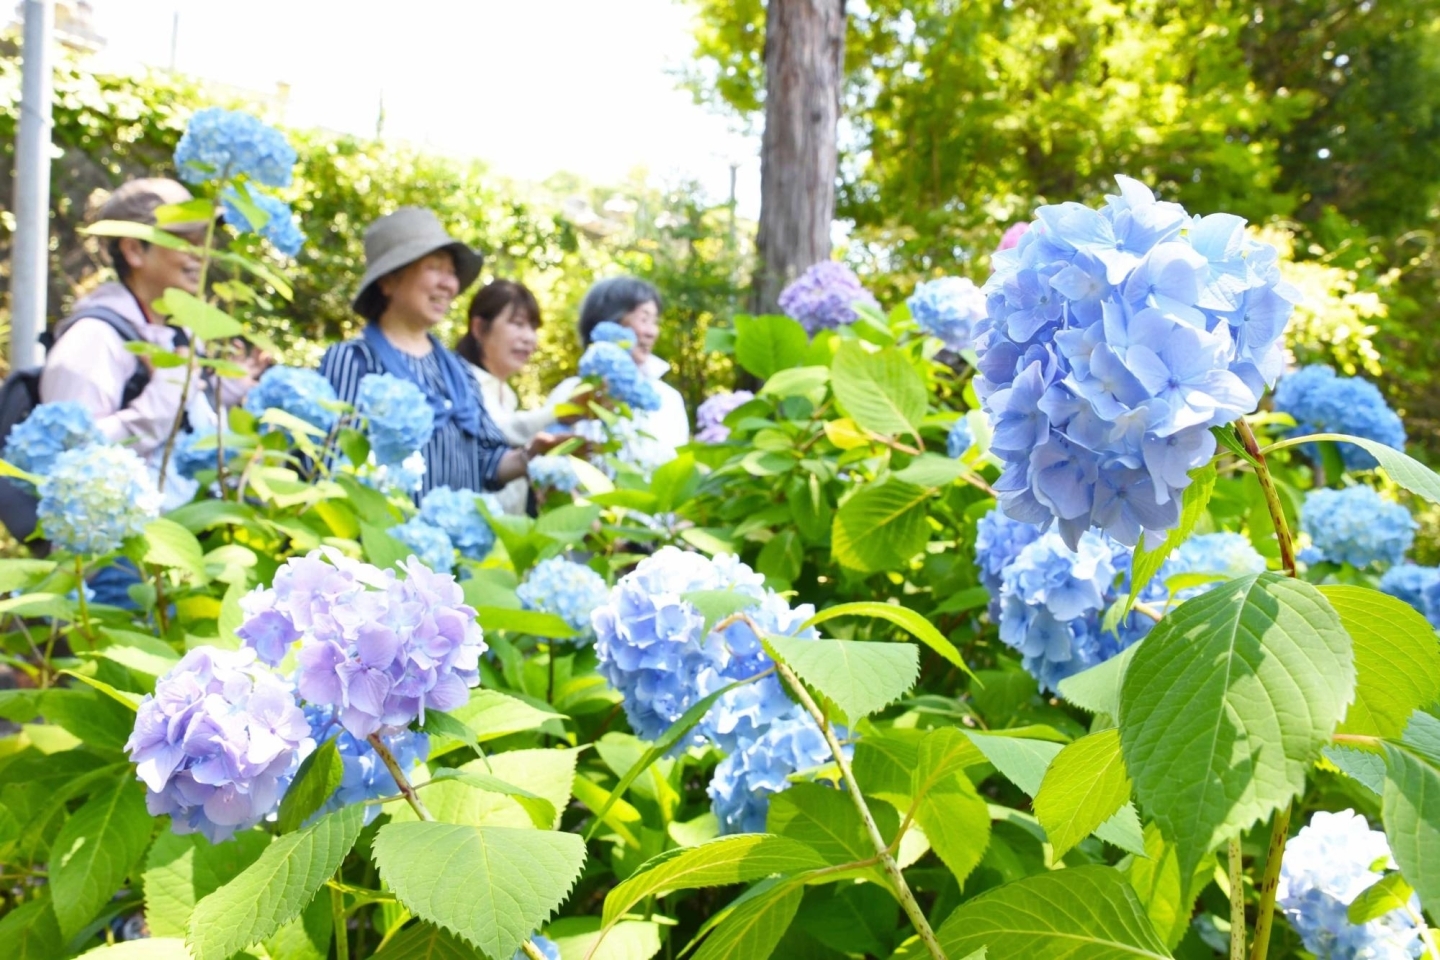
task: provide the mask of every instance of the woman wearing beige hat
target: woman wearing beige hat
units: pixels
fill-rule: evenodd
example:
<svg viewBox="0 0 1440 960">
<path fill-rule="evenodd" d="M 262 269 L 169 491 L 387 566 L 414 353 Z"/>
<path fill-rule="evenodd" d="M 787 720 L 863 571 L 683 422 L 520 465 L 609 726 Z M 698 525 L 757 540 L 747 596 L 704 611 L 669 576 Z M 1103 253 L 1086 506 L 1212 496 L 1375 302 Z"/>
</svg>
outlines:
<svg viewBox="0 0 1440 960">
<path fill-rule="evenodd" d="M 329 348 L 319 367 L 343 401 L 354 403 L 364 375 L 385 373 L 412 381 L 425 395 L 435 415 L 435 431 L 422 452 L 426 464 L 421 493 L 443 485 L 456 489 L 495 490 L 526 473 L 529 458 L 553 445 L 556 439 L 541 433 L 524 449 L 512 448 L 485 409 L 478 386 L 461 359 L 448 350 L 430 331 L 444 319 L 454 299 L 477 278 L 482 261 L 480 254 L 448 235 L 431 210 L 403 207 L 368 226 L 365 236 L 366 270 L 353 306 L 368 322 L 361 337 Z"/>
</svg>

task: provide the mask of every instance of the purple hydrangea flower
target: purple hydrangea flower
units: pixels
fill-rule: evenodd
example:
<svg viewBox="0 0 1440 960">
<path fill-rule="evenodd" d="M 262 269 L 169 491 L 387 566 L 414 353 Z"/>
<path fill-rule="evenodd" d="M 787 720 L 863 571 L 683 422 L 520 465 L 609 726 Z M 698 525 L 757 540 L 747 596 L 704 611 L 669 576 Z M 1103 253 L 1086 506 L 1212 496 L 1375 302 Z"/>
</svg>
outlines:
<svg viewBox="0 0 1440 960">
<path fill-rule="evenodd" d="M 968 349 L 973 345 L 974 325 L 986 315 L 986 296 L 969 278 L 955 277 L 943 277 L 917 286 L 907 302 L 912 317 L 922 330 L 943 342 L 948 349 L 956 352 Z"/>
<path fill-rule="evenodd" d="M 723 443 L 729 438 L 730 430 L 723 420 L 733 411 L 754 398 L 754 394 L 749 390 L 715 393 L 701 403 L 696 412 L 697 431 L 695 435 L 695 441 L 705 443 Z"/>
<path fill-rule="evenodd" d="M 831 261 L 823 261 L 812 266 L 782 291 L 779 298 L 780 309 L 788 316 L 797 321 L 812 335 L 822 329 L 832 329 L 853 323 L 858 317 L 856 305 L 878 307 L 876 300 L 861 284 L 860 280 L 851 269 L 843 264 Z"/>
</svg>

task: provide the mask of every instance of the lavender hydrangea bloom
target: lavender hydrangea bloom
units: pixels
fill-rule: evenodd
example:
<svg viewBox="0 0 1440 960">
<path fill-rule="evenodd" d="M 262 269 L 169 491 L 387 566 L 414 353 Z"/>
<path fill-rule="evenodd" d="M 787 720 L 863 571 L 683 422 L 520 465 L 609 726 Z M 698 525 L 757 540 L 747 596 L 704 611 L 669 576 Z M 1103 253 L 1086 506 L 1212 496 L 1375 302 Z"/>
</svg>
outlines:
<svg viewBox="0 0 1440 960">
<path fill-rule="evenodd" d="M 970 279 L 959 277 L 944 277 L 917 285 L 907 303 L 912 317 L 922 330 L 943 342 L 948 349 L 956 352 L 972 348 L 974 325 L 986 315 L 986 296 Z"/>
<path fill-rule="evenodd" d="M 311 707 L 305 710 L 306 719 L 311 725 L 311 735 L 317 746 L 334 737 L 343 768 L 341 783 L 335 792 L 317 812 L 312 819 L 347 806 L 379 798 L 398 795 L 399 789 L 393 776 L 368 740 L 356 738 L 340 725 L 332 709 Z M 411 783 L 417 781 L 428 756 L 429 739 L 426 734 L 404 729 L 382 738 Z M 379 804 L 366 807 L 365 822 L 370 823 L 380 814 Z"/>
<path fill-rule="evenodd" d="M 1346 912 L 1356 897 L 1383 877 L 1373 867 L 1378 863 L 1395 868 L 1384 833 L 1370 829 L 1366 819 L 1350 809 L 1336 813 L 1316 812 L 1309 822 L 1286 846 L 1276 896 L 1276 901 L 1310 953 L 1329 960 L 1409 960 L 1424 952 L 1419 929 L 1411 912 L 1418 917 L 1421 907 L 1413 893 L 1409 911 L 1399 908 L 1362 925 L 1351 924 Z"/>
<path fill-rule="evenodd" d="M 56 457 L 48 476 L 39 484 L 38 519 L 45 537 L 57 546 L 74 554 L 97 555 L 118 550 L 126 538 L 142 533 L 146 524 L 159 516 L 162 498 L 144 463 L 130 448 L 94 444 L 65 451 Z"/>
<path fill-rule="evenodd" d="M 1404 506 L 1385 501 L 1372 487 L 1353 486 L 1342 489 L 1318 489 L 1307 494 L 1301 509 L 1301 528 L 1311 538 L 1314 555 L 1319 559 L 1350 564 L 1361 569 L 1376 561 L 1397 565 L 1412 545 L 1417 525 Z"/>
<path fill-rule="evenodd" d="M 309 705 L 334 707 L 340 723 L 356 737 L 397 732 L 429 710 L 451 710 L 469 701 L 469 688 L 479 683 L 478 657 L 487 648 L 473 608 L 463 603 L 461 588 L 450 574 L 431 571 L 415 557 L 399 564 L 407 578 L 350 559 L 329 547 L 300 558 L 292 558 L 276 573 L 273 589 L 257 589 L 241 600 L 245 619 L 237 634 L 267 662 L 277 663 L 298 639 L 298 690 Z"/>
<path fill-rule="evenodd" d="M 1440 568 L 1406 563 L 1393 566 L 1382 575 L 1378 586 L 1381 591 L 1407 603 L 1426 616 L 1434 626 L 1440 629 L 1440 606 L 1426 601 L 1431 591 L 1440 594 Z M 1435 599 L 1440 600 L 1440 595 Z"/>
<path fill-rule="evenodd" d="M 1274 398 L 1275 409 L 1290 414 L 1298 423 L 1291 436 L 1315 433 L 1339 433 L 1371 440 L 1399 450 L 1404 450 L 1406 436 L 1402 420 L 1388 405 L 1377 387 L 1368 381 L 1354 377 L 1339 377 L 1329 366 L 1311 365 L 1283 378 L 1276 387 Z M 1339 444 L 1339 451 L 1346 468 L 1353 470 L 1372 469 L 1378 465 L 1372 454 L 1353 444 Z M 1301 448 L 1313 459 L 1318 456 L 1308 443 Z"/>
<path fill-rule="evenodd" d="M 697 430 L 694 440 L 704 443 L 723 443 L 729 438 L 730 430 L 723 421 L 733 411 L 754 398 L 754 394 L 746 389 L 739 391 L 716 393 L 700 404 L 696 411 Z"/>
<path fill-rule="evenodd" d="M 203 645 L 192 650 L 157 683 L 156 691 L 140 702 L 133 731 L 125 747 L 147 789 L 147 806 L 152 816 L 169 815 L 176 834 L 200 832 L 212 843 L 224 842 L 238 830 L 250 828 L 274 811 L 302 759 L 314 748 L 310 727 L 289 686 L 257 663 L 253 650 L 227 651 Z"/>
<path fill-rule="evenodd" d="M 591 616 L 596 609 L 608 601 L 609 588 L 602 577 L 590 568 L 561 557 L 554 557 L 542 561 L 530 569 L 516 591 L 525 609 L 554 614 L 564 620 L 578 635 L 578 642 L 587 643 L 594 638 Z"/>
<path fill-rule="evenodd" d="M 718 764 L 708 788 L 713 811 L 719 820 L 721 834 L 765 833 L 770 796 L 789 788 L 789 775 L 826 764 L 832 759 L 828 745 L 812 718 L 797 706 L 791 712 L 773 721 L 757 739 L 747 741 Z"/>
<path fill-rule="evenodd" d="M 367 374 L 360 381 L 356 402 L 356 412 L 367 421 L 371 449 L 379 465 L 386 466 L 398 464 L 423 447 L 431 438 L 434 428 L 434 413 L 420 388 L 409 381 L 387 374 Z"/>
<path fill-rule="evenodd" d="M 503 514 L 503 509 L 495 495 L 441 486 L 431 490 L 421 501 L 419 519 L 445 533 L 454 547 L 462 556 L 477 561 L 482 560 L 491 552 L 496 539 L 494 530 L 477 508 L 476 500 L 482 501 L 492 516 Z"/>
<path fill-rule="evenodd" d="M 310 424 L 323 433 L 328 433 L 334 426 L 338 416 L 334 408 L 325 404 L 338 404 L 338 396 L 330 382 L 316 371 L 284 366 L 275 366 L 266 370 L 245 398 L 244 409 L 259 418 L 268 409 L 278 409 Z M 271 425 L 264 429 L 277 429 Z"/>
<path fill-rule="evenodd" d="M 860 280 L 851 269 L 843 264 L 831 261 L 825 261 L 809 267 L 801 276 L 784 288 L 779 297 L 779 307 L 786 315 L 799 322 L 812 335 L 822 329 L 831 329 L 851 324 L 858 318 L 857 305 L 878 307 L 877 301 L 861 284 Z"/>
<path fill-rule="evenodd" d="M 1205 592 L 1225 580 L 1263 572 L 1267 569 L 1266 561 L 1244 536 L 1229 531 L 1195 536 L 1181 544 L 1166 561 L 1158 575 L 1161 582 L 1182 574 L 1213 575 L 1220 578 L 1213 582 L 1179 589 L 1173 596 L 1174 602 L 1180 602 Z"/>
<path fill-rule="evenodd" d="M 48 475 L 60 453 L 81 447 L 105 442 L 87 409 L 79 403 L 64 401 L 38 404 L 24 420 L 14 426 L 5 442 L 3 458 L 18 469 L 41 476 Z"/>
<path fill-rule="evenodd" d="M 456 550 L 445 530 L 426 522 L 423 517 L 416 516 L 389 529 L 388 533 L 409 548 L 424 565 L 434 571 L 450 571 L 454 568 Z"/>
<path fill-rule="evenodd" d="M 607 393 L 636 410 L 649 411 L 658 410 L 661 402 L 658 390 L 641 372 L 628 351 L 615 343 L 599 340 L 591 343 L 582 356 L 578 366 L 579 376 L 599 379 Z"/>
<path fill-rule="evenodd" d="M 267 218 L 258 230 L 237 204 L 238 194 L 233 188 L 227 188 L 221 198 L 226 222 L 232 225 L 239 231 L 257 233 L 263 237 L 283 255 L 294 257 L 304 245 L 305 238 L 297 225 L 290 206 L 277 198 L 255 191 L 249 192 L 249 199 Z"/>
<path fill-rule="evenodd" d="M 974 443 L 973 434 L 966 418 L 962 415 L 953 423 L 947 436 L 947 453 L 953 459 L 959 459 Z"/>
<path fill-rule="evenodd" d="M 200 183 L 212 180 L 228 180 L 242 175 L 258 183 L 273 187 L 290 186 L 297 155 L 281 132 L 247 113 L 212 107 L 197 111 L 191 119 L 177 147 L 174 159 L 181 178 L 189 183 Z"/>
<path fill-rule="evenodd" d="M 533 458 L 528 464 L 528 474 L 532 483 L 541 488 L 550 488 L 565 493 L 573 492 L 580 487 L 580 479 L 568 456 L 556 456 L 546 455 Z"/>
<path fill-rule="evenodd" d="M 1006 463 L 996 487 L 1004 512 L 1017 519 L 1057 529 L 1073 549 L 1085 531 L 1096 527 L 1132 547 L 1144 531 L 1159 536 L 1176 524 L 1189 470 L 1208 461 L 1216 445 L 1211 429 L 1252 411 L 1284 365 L 1280 338 L 1298 295 L 1280 279 L 1275 249 L 1245 238 L 1243 219 L 1225 214 L 1192 218 L 1177 204 L 1157 202 L 1147 187 L 1126 177 L 1116 177 L 1121 192 L 1098 211 L 1073 202 L 1043 207 L 1016 247 L 993 256 L 994 273 L 986 284 L 988 316 L 976 329 L 979 375 L 974 383 L 994 429 L 992 451 Z"/>
</svg>

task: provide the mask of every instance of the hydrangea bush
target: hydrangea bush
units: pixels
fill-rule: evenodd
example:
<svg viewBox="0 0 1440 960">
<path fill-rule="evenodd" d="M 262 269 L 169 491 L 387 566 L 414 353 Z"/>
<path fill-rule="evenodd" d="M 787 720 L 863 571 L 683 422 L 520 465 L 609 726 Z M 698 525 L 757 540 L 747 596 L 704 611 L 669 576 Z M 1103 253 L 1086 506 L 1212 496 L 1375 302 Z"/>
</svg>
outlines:
<svg viewBox="0 0 1440 960">
<path fill-rule="evenodd" d="M 4 460 L 20 470 L 37 475 L 44 475 L 50 473 L 58 456 L 64 452 L 104 441 L 87 409 L 78 403 L 71 402 L 41 403 L 22 421 L 15 425 L 6 439 L 3 454 Z"/>
<path fill-rule="evenodd" d="M 859 279 L 850 268 L 838 262 L 824 261 L 808 268 L 801 276 L 784 288 L 779 297 L 780 310 L 803 326 L 807 333 L 813 334 L 824 329 L 833 329 L 854 323 L 859 317 L 856 307 L 877 307 L 875 299 L 862 285 Z"/>
</svg>

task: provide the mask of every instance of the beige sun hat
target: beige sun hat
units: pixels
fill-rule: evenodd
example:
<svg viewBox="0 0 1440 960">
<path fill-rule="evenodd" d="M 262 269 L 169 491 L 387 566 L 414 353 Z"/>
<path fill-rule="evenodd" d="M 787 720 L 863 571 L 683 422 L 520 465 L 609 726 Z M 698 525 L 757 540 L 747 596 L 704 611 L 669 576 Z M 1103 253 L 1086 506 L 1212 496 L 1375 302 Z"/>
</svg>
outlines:
<svg viewBox="0 0 1440 960">
<path fill-rule="evenodd" d="M 91 219 L 98 222 L 107 220 L 131 222 L 156 225 L 156 209 L 161 206 L 184 204 L 194 199 L 192 194 L 181 182 L 166 178 L 142 178 L 129 181 L 116 188 L 99 206 Z M 183 232 L 207 227 L 207 221 L 203 220 L 166 224 L 161 228 L 169 232 Z"/>
<path fill-rule="evenodd" d="M 461 292 L 469 287 L 478 277 L 484 256 L 448 234 L 432 210 L 418 207 L 402 207 L 367 226 L 364 237 L 366 268 L 353 304 L 357 312 L 367 316 L 366 305 L 375 305 L 375 298 L 382 296 L 377 285 L 378 280 L 436 251 L 447 250 L 452 253 Z"/>
</svg>

